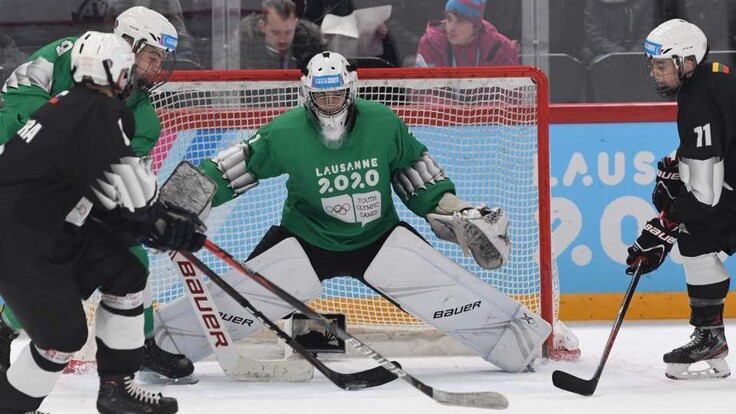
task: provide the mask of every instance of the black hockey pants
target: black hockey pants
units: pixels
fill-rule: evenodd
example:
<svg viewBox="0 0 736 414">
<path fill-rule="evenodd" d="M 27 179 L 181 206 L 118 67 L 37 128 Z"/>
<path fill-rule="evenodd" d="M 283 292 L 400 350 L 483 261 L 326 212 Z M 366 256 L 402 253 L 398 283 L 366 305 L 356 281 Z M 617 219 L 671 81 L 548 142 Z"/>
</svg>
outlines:
<svg viewBox="0 0 736 414">
<path fill-rule="evenodd" d="M 82 348 L 87 338 L 87 323 L 81 301 L 87 298 L 99 287 L 102 292 L 118 296 L 143 291 L 146 282 L 147 271 L 138 259 L 128 251 L 129 247 L 95 222 L 89 221 L 81 228 L 66 224 L 61 232 L 52 243 L 40 243 L 32 231 L 18 232 L 10 238 L 6 234 L 0 249 L 0 294 L 12 309 L 35 345 L 42 349 L 50 349 L 66 352 L 74 352 Z M 135 350 L 114 350 L 98 344 L 97 362 L 99 376 L 132 374 L 140 368 L 142 360 L 142 347 Z"/>
</svg>

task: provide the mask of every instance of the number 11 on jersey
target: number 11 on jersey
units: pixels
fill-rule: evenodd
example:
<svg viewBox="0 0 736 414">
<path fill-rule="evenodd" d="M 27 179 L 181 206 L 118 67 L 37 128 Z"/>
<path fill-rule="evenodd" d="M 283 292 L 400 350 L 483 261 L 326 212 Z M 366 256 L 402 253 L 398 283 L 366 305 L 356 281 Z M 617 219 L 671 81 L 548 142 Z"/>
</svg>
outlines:
<svg viewBox="0 0 736 414">
<path fill-rule="evenodd" d="M 710 146 L 712 145 L 711 130 L 710 123 L 694 128 L 694 131 L 697 135 L 696 147 Z M 703 138 L 705 138 L 705 145 L 703 142 Z"/>
</svg>

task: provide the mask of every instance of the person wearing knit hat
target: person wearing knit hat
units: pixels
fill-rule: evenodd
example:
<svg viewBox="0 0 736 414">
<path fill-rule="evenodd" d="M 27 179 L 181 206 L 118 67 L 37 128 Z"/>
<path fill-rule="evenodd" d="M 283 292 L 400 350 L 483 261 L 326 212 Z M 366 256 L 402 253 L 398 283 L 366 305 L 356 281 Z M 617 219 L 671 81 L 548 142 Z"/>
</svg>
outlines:
<svg viewBox="0 0 736 414">
<path fill-rule="evenodd" d="M 445 13 L 453 13 L 459 17 L 461 17 L 471 22 L 476 26 L 480 26 L 482 22 L 486 4 L 486 0 L 449 0 L 446 4 L 445 9 Z"/>
<path fill-rule="evenodd" d="M 486 0 L 448 0 L 445 7 L 445 20 L 429 22 L 425 33 L 420 40 L 417 52 L 416 66 L 420 67 L 465 66 L 485 66 L 520 65 L 519 53 L 516 44 L 502 34 L 489 22 L 483 18 L 486 6 Z"/>
</svg>

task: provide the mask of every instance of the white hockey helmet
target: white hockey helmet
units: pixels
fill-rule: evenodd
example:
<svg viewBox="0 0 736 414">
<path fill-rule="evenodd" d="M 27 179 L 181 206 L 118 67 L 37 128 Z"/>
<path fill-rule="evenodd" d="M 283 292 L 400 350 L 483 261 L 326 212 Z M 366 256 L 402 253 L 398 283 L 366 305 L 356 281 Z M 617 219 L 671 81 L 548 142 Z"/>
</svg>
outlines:
<svg viewBox="0 0 736 414">
<path fill-rule="evenodd" d="M 356 68 L 348 62 L 346 58 L 339 53 L 326 51 L 319 53 L 311 58 L 303 72 L 304 74 L 301 79 L 301 95 L 308 110 L 318 124 L 324 137 L 328 141 L 339 141 L 345 134 L 353 116 L 353 107 L 357 93 L 357 75 Z"/>
<path fill-rule="evenodd" d="M 75 83 L 89 83 L 102 86 L 110 85 L 117 94 L 123 94 L 130 84 L 131 72 L 136 59 L 129 44 L 117 35 L 110 33 L 103 33 L 92 31 L 88 31 L 78 38 L 72 49 L 70 58 L 72 75 Z"/>
<path fill-rule="evenodd" d="M 135 54 L 141 52 L 145 46 L 150 46 L 160 50 L 164 53 L 164 61 L 156 72 L 149 75 L 147 79 L 138 80 L 138 86 L 145 90 L 150 90 L 161 85 L 167 81 L 174 67 L 175 53 L 178 43 L 177 31 L 171 23 L 160 13 L 142 6 L 136 6 L 123 11 L 116 19 L 114 25 L 114 33 L 126 40 L 130 43 Z"/>
<path fill-rule="evenodd" d="M 677 92 L 682 79 L 690 72 L 684 72 L 684 63 L 687 58 L 692 58 L 697 66 L 706 58 L 709 49 L 707 38 L 701 29 L 693 24 L 681 19 L 671 19 L 661 24 L 651 31 L 644 41 L 644 50 L 648 63 L 646 76 L 652 77 L 651 67 L 652 61 L 666 59 L 671 60 L 676 69 L 679 80 L 676 87 L 663 86 L 661 82 L 651 79 L 656 91 L 665 96 L 670 96 Z"/>
</svg>

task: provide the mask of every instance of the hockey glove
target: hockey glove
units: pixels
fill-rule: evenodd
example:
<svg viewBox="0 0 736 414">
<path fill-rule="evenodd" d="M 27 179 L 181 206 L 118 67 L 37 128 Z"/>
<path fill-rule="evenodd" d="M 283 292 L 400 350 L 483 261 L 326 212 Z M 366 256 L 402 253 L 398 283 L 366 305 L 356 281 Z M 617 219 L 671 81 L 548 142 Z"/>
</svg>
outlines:
<svg viewBox="0 0 736 414">
<path fill-rule="evenodd" d="M 657 164 L 657 176 L 655 182 L 655 186 L 652 195 L 652 202 L 658 211 L 667 211 L 672 204 L 675 198 L 684 185 L 680 178 L 678 166 L 678 161 L 669 157 L 663 157 Z"/>
<path fill-rule="evenodd" d="M 642 261 L 641 270 L 642 274 L 650 273 L 658 268 L 663 262 L 675 243 L 679 234 L 679 225 L 662 218 L 654 218 L 647 222 L 642 232 L 633 245 L 628 248 L 628 256 L 626 260 L 627 267 L 626 274 L 633 275 L 639 261 Z"/>
<path fill-rule="evenodd" d="M 151 208 L 151 219 L 147 234 L 141 242 L 148 247 L 158 250 L 181 250 L 193 252 L 198 251 L 204 244 L 207 236 L 203 233 L 207 228 L 196 214 L 179 207 L 159 201 Z"/>
</svg>

